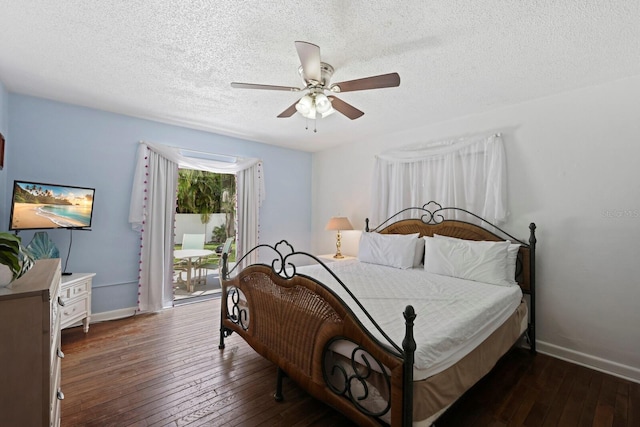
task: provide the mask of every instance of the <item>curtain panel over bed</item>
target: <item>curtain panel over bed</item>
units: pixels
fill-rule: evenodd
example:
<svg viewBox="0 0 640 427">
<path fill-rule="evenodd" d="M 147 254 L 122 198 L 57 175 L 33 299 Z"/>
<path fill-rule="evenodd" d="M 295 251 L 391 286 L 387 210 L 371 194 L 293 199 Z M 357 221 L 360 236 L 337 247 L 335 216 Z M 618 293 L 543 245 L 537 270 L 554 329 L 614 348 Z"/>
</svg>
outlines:
<svg viewBox="0 0 640 427">
<path fill-rule="evenodd" d="M 261 160 L 254 158 L 236 158 L 234 162 L 225 162 L 182 155 L 180 148 L 145 142 L 141 142 L 138 149 L 137 160 L 132 189 L 129 219 L 133 229 L 141 233 L 139 272 L 138 310 L 143 311 L 158 311 L 173 304 L 172 279 L 174 228 L 178 168 L 202 170 L 217 173 L 235 174 L 237 181 L 237 196 L 238 240 L 237 245 L 238 257 L 258 243 L 259 209 L 265 197 L 264 180 Z"/>
<path fill-rule="evenodd" d="M 372 224 L 377 225 L 399 211 L 408 206 L 417 206 L 425 201 L 433 200 L 444 206 L 456 206 L 478 214 L 482 217 L 497 224 L 506 221 L 506 161 L 501 134 L 491 134 L 417 144 L 386 151 L 375 157 L 372 202 Z"/>
</svg>

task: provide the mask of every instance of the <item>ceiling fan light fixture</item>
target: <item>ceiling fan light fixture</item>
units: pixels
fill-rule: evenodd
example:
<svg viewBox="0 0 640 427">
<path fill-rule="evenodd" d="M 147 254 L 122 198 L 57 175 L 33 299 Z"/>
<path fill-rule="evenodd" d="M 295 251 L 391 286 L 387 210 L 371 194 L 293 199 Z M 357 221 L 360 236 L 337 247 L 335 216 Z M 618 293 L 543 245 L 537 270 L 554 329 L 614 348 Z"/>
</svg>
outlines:
<svg viewBox="0 0 640 427">
<path fill-rule="evenodd" d="M 323 114 L 327 112 L 332 109 L 332 107 L 331 102 L 327 96 L 321 93 L 317 93 L 315 97 L 315 106 L 318 113 Z"/>
<path fill-rule="evenodd" d="M 331 107 L 330 109 L 323 113 L 320 113 L 321 117 L 323 118 L 327 117 L 332 114 L 336 112 L 336 110 L 335 109 Z"/>
<path fill-rule="evenodd" d="M 298 112 L 302 115 L 306 117 L 310 113 L 313 108 L 313 100 L 310 95 L 305 95 L 297 102 L 295 107 Z"/>
<path fill-rule="evenodd" d="M 304 117 L 308 119 L 315 120 L 316 118 L 316 108 L 312 105 L 311 109 L 310 110 L 307 114 L 303 114 Z"/>
<path fill-rule="evenodd" d="M 230 87 L 237 88 L 288 91 L 306 91 L 305 95 L 277 116 L 279 118 L 287 118 L 292 116 L 297 112 L 307 119 L 325 118 L 337 111 L 349 119 L 353 120 L 363 116 L 363 112 L 332 94 L 337 93 L 349 92 L 400 86 L 400 76 L 396 72 L 329 84 L 335 68 L 329 64 L 321 61 L 319 46 L 312 43 L 296 40 L 295 45 L 301 65 L 297 69 L 304 82 L 304 86 L 300 88 L 289 86 L 279 86 L 260 84 L 232 82 Z M 328 97 L 325 92 L 329 93 Z"/>
</svg>

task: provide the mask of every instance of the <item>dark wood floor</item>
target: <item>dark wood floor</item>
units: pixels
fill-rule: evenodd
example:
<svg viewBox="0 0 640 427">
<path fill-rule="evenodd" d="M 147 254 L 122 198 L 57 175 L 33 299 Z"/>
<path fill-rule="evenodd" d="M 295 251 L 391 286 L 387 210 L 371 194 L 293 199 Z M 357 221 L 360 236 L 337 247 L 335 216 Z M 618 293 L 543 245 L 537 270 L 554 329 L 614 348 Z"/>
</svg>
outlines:
<svg viewBox="0 0 640 427">
<path fill-rule="evenodd" d="M 228 337 L 225 351 L 218 351 L 219 299 L 184 305 L 158 314 L 141 315 L 126 319 L 92 325 L 86 336 L 80 327 L 64 330 L 62 334 L 63 351 L 67 354 L 62 363 L 62 388 L 65 395 L 62 405 L 62 426 L 290 426 L 352 426 L 351 422 L 330 408 L 308 396 L 287 378 L 284 383 L 285 401 L 277 404 L 272 397 L 276 376 L 274 367 L 255 353 L 237 336 Z M 454 405 L 437 423 L 437 427 L 460 426 L 640 426 L 640 385 L 542 355 L 532 356 L 526 351 L 514 350 L 501 360 L 494 370 Z"/>
</svg>

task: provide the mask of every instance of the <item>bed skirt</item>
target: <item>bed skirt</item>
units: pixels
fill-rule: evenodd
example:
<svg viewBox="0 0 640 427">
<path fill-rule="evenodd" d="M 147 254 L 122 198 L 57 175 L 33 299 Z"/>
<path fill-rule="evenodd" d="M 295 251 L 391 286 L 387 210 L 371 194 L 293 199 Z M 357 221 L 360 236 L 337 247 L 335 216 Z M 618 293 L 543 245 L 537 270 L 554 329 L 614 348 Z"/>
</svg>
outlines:
<svg viewBox="0 0 640 427">
<path fill-rule="evenodd" d="M 495 331 L 481 344 L 454 365 L 444 371 L 423 380 L 414 382 L 414 422 L 427 419 L 452 403 L 494 367 L 497 360 L 501 357 L 515 344 L 527 328 L 527 304 L 523 301 L 509 319 Z M 424 425 L 430 425 L 433 420 L 430 421 Z"/>
</svg>

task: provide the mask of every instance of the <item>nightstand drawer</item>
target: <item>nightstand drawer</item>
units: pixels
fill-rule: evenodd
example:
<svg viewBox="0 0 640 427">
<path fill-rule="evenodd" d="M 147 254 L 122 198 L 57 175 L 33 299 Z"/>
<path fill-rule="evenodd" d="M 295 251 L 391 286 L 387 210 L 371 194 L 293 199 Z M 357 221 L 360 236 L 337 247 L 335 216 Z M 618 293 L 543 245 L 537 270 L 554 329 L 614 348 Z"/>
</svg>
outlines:
<svg viewBox="0 0 640 427">
<path fill-rule="evenodd" d="M 85 280 L 62 287 L 61 292 L 61 297 L 65 302 L 73 299 L 87 294 L 91 285 L 91 279 Z"/>
<path fill-rule="evenodd" d="M 66 326 L 71 322 L 85 317 L 88 311 L 88 299 L 82 299 L 75 302 L 68 304 L 63 307 L 60 307 L 61 325 Z"/>
</svg>

